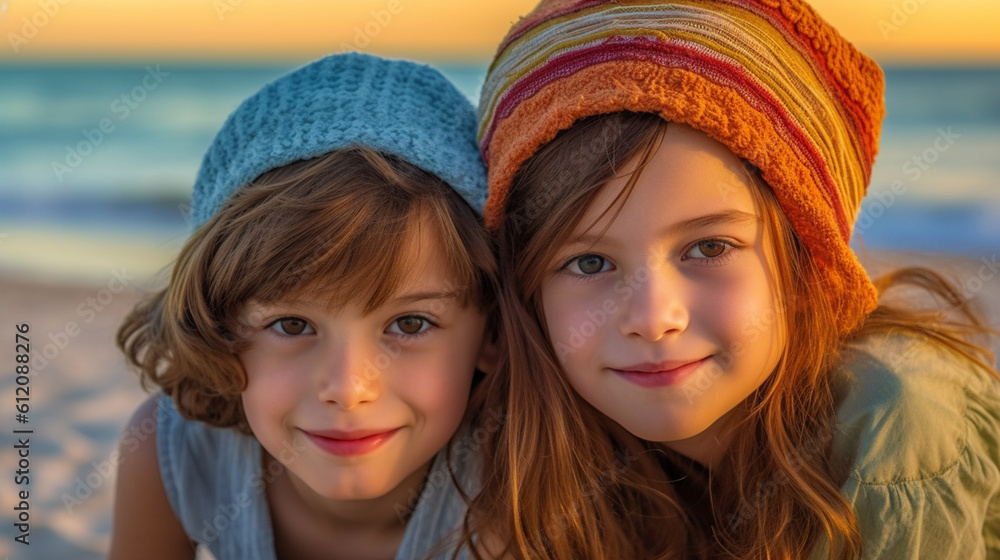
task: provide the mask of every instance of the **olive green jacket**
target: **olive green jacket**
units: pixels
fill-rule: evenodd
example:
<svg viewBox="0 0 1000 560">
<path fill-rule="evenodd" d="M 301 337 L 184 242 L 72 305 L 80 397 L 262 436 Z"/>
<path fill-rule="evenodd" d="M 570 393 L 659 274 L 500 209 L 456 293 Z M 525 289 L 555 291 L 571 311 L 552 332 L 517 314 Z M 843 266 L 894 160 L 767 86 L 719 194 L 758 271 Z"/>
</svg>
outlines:
<svg viewBox="0 0 1000 560">
<path fill-rule="evenodd" d="M 1000 384 L 987 373 L 949 351 L 928 342 L 909 337 L 897 336 L 866 340 L 847 349 L 835 385 L 839 425 L 833 440 L 833 461 L 849 473 L 841 491 L 854 508 L 865 545 L 864 558 L 892 560 L 927 559 L 1000 559 Z M 826 558 L 826 544 L 818 548 L 812 558 Z"/>
</svg>

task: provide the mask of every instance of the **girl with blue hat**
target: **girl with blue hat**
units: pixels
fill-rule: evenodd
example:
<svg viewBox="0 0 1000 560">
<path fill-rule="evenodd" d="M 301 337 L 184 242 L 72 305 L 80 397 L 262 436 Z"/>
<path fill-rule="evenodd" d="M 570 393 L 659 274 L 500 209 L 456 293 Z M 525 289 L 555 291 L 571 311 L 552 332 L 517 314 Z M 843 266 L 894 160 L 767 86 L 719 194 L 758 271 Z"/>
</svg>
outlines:
<svg viewBox="0 0 1000 560">
<path fill-rule="evenodd" d="M 219 560 L 294 557 L 405 558 L 452 557 L 456 547 L 448 538 L 463 523 L 464 496 L 477 491 L 471 430 L 460 428 L 477 373 L 491 369 L 496 263 L 478 213 L 485 196 L 485 175 L 474 137 L 475 115 L 471 104 L 438 72 L 426 66 L 356 54 L 329 56 L 285 75 L 250 97 L 228 118 L 204 158 L 192 195 L 195 231 L 179 255 L 168 286 L 136 306 L 122 326 L 117 341 L 145 384 L 160 389 L 138 409 L 123 435 L 110 558 L 194 558 L 197 546 L 207 549 Z"/>
</svg>

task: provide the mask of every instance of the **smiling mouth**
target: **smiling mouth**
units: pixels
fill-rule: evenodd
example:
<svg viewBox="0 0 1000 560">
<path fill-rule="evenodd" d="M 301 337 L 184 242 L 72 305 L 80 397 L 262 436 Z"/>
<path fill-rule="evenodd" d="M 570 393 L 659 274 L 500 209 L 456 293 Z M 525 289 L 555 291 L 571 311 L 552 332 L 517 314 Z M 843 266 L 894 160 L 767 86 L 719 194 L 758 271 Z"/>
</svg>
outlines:
<svg viewBox="0 0 1000 560">
<path fill-rule="evenodd" d="M 313 432 L 302 430 L 309 440 L 322 450 L 330 454 L 338 456 L 359 456 L 375 451 L 394 436 L 402 428 L 396 428 L 388 431 L 376 432 L 353 432 L 321 431 Z"/>
<path fill-rule="evenodd" d="M 639 364 L 622 369 L 609 368 L 610 371 L 629 382 L 645 388 L 652 388 L 676 385 L 682 382 L 693 374 L 712 357 L 708 356 L 701 359 L 689 362 L 678 361 L 672 362 L 664 362 L 656 364 L 649 363 Z"/>
</svg>

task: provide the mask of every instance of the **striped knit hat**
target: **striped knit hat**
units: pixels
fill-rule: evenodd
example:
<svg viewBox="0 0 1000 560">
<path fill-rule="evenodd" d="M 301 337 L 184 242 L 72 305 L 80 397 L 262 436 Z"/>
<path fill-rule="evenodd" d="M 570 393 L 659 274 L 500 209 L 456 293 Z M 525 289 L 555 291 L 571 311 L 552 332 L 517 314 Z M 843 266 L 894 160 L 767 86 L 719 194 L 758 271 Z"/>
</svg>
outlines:
<svg viewBox="0 0 1000 560">
<path fill-rule="evenodd" d="M 478 141 L 489 170 L 489 196 L 484 211 L 488 228 L 495 232 L 502 223 L 508 190 L 517 171 L 539 148 L 582 117 L 624 111 L 657 113 L 667 121 L 684 123 L 709 135 L 760 169 L 801 240 L 812 250 L 822 282 L 838 306 L 840 332 L 851 332 L 876 305 L 877 292 L 847 243 L 870 179 L 884 112 L 884 77 L 878 65 L 858 51 L 801 0 L 683 0 L 679 2 L 626 0 L 542 0 L 534 11 L 516 24 L 501 44 L 484 83 L 480 104 Z"/>
</svg>

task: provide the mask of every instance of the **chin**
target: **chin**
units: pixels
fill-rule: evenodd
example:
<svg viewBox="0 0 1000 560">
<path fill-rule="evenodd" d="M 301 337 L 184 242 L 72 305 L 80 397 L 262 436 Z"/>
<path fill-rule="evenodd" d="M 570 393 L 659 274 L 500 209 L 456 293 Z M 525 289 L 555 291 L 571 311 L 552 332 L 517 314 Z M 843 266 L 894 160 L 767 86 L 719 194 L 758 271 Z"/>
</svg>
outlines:
<svg viewBox="0 0 1000 560">
<path fill-rule="evenodd" d="M 383 491 L 379 490 L 373 491 L 336 491 L 324 496 L 322 496 L 330 500 L 341 501 L 361 501 L 374 500 L 380 498 L 389 492 L 387 488 Z"/>
<path fill-rule="evenodd" d="M 648 441 L 668 444 L 693 438 L 706 430 L 712 423 L 695 422 L 680 420 L 676 421 L 668 418 L 659 418 L 655 424 L 643 421 L 630 424 L 622 424 L 629 432 L 638 437 Z"/>
<path fill-rule="evenodd" d="M 389 485 L 388 481 L 374 480 L 350 480 L 338 481 L 333 477 L 322 481 L 312 489 L 320 496 L 327 499 L 340 501 L 361 500 L 370 500 L 379 498 L 390 492 L 394 487 Z"/>
</svg>

